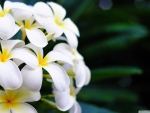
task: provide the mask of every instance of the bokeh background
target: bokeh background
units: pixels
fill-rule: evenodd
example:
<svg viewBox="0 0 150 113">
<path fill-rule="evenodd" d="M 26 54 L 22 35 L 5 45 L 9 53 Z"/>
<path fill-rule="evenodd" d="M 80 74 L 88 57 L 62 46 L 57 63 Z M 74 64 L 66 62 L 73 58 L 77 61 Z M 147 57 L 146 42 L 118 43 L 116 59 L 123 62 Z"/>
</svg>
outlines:
<svg viewBox="0 0 150 113">
<path fill-rule="evenodd" d="M 150 110 L 150 45 L 150 33 L 149 35 L 150 27 L 150 0 L 52 0 L 62 5 L 67 11 L 67 17 L 70 17 L 78 27 L 80 31 L 79 44 L 78 51 L 84 56 L 86 64 L 91 70 L 91 81 L 89 85 L 84 87 L 78 95 L 77 98 L 83 110 L 83 113 L 138 113 L 139 110 Z M 33 103 L 33 104 L 39 113 L 56 113 L 60 111 L 51 109 L 49 106 L 41 102 Z M 48 94 L 51 90 L 51 86 L 45 81 L 41 90 L 42 94 Z M 10 0 L 13 1 L 20 1 L 30 5 L 33 5 L 40 0 Z M 45 53 L 51 50 L 56 43 L 51 41 L 49 45 L 44 49 Z M 4 0 L 0 0 L 1 5 L 3 6 Z M 47 2 L 47 0 L 43 0 L 43 2 Z"/>
</svg>

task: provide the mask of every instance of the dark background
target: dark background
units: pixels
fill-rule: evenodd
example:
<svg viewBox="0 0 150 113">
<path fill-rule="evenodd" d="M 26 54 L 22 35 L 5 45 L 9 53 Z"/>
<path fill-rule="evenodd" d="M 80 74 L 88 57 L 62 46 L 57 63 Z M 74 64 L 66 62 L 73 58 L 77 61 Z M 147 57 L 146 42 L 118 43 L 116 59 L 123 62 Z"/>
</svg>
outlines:
<svg viewBox="0 0 150 113">
<path fill-rule="evenodd" d="M 84 56 L 86 64 L 91 70 L 91 81 L 89 85 L 84 87 L 81 91 L 77 97 L 82 107 L 84 113 L 110 113 L 113 111 L 120 113 L 138 113 L 138 110 L 150 110 L 150 57 L 150 36 L 149 32 L 150 26 L 150 0 L 55 0 L 55 2 L 59 3 L 66 9 L 67 13 L 66 17 L 70 17 L 75 23 L 78 27 L 80 31 L 79 44 L 78 51 Z M 48 109 L 47 105 L 39 104 L 33 104 L 38 110 L 39 113 L 48 112 L 56 112 Z M 42 92 L 49 93 L 47 88 L 51 87 L 44 81 L 41 93 Z M 39 0 L 17 0 L 32 5 Z M 55 44 L 54 42 L 50 42 L 49 46 L 44 49 L 46 54 Z M 0 0 L 0 2 L 2 5 L 4 1 Z M 91 110 L 86 111 L 87 107 Z M 42 0 L 45 2 L 47 0 Z"/>
</svg>

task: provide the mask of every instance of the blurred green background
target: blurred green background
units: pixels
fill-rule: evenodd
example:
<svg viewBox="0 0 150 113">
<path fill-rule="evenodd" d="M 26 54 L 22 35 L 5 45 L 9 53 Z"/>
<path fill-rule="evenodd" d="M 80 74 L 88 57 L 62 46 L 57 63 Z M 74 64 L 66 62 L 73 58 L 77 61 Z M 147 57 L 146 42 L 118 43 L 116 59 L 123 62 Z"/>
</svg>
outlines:
<svg viewBox="0 0 150 113">
<path fill-rule="evenodd" d="M 78 95 L 77 98 L 83 110 L 83 113 L 138 113 L 138 110 L 146 110 L 150 109 L 150 81 L 150 71 L 149 67 L 150 59 L 150 36 L 149 32 L 150 28 L 150 0 L 53 0 L 62 5 L 67 11 L 67 17 L 71 18 L 79 28 L 81 36 L 79 38 L 79 45 L 78 49 L 80 53 L 84 56 L 86 64 L 91 70 L 91 81 L 89 85 L 84 87 Z M 59 111 L 52 110 L 48 105 L 43 103 L 39 102 L 34 104 L 33 104 L 39 113 L 55 113 Z M 51 89 L 49 83 L 45 82 L 44 81 L 42 89 L 42 94 L 48 94 Z M 37 0 L 10 0 L 13 1 L 20 1 L 32 5 L 39 1 Z M 51 41 L 49 45 L 44 49 L 45 53 L 51 50 L 56 43 Z M 3 4 L 4 0 L 0 0 L 0 3 Z M 47 2 L 47 0 L 42 1 Z"/>
</svg>

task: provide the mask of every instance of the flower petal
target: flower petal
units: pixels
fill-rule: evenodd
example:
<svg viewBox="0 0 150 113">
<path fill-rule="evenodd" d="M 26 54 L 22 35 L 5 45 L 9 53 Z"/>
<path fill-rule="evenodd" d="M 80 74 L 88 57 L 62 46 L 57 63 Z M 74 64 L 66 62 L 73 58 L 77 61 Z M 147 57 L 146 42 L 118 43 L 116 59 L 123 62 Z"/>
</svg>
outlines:
<svg viewBox="0 0 150 113">
<path fill-rule="evenodd" d="M 69 64 L 72 65 L 73 65 L 73 61 L 70 59 L 72 58 L 70 58 L 66 55 L 60 52 L 56 51 L 51 51 L 44 57 L 48 58 L 48 61 L 46 62 L 50 63 L 56 61 L 64 62 Z"/>
<path fill-rule="evenodd" d="M 78 43 L 78 42 L 77 38 L 75 34 L 68 30 L 64 29 L 64 33 L 67 38 L 69 44 L 72 48 L 77 49 Z"/>
<path fill-rule="evenodd" d="M 14 99 L 14 102 L 29 102 L 38 101 L 40 98 L 41 97 L 40 92 L 34 92 L 29 90 L 23 86 L 21 86 L 18 90 L 17 88 L 17 93 L 15 95 L 13 99 Z"/>
<path fill-rule="evenodd" d="M 70 84 L 70 80 L 66 72 L 65 72 L 63 68 L 56 64 L 52 63 L 46 66 L 43 66 L 44 69 L 50 74 L 54 84 L 58 91 L 59 90 L 60 91 L 64 91 L 68 88 Z"/>
<path fill-rule="evenodd" d="M 66 10 L 60 5 L 53 2 L 47 2 L 51 7 L 53 10 L 55 18 L 57 18 L 60 23 L 64 18 L 66 15 Z"/>
<path fill-rule="evenodd" d="M 57 25 L 52 17 L 48 17 L 43 24 L 43 26 L 46 30 L 48 33 L 55 33 L 54 37 L 58 37 L 62 35 L 63 31 L 62 27 L 61 27 Z"/>
<path fill-rule="evenodd" d="M 6 14 L 4 17 L 0 17 L 0 38 L 3 39 L 7 39 L 11 38 L 12 35 L 11 35 L 13 32 L 15 28 L 15 21 L 11 15 L 10 14 Z"/>
<path fill-rule="evenodd" d="M 70 30 L 78 36 L 80 36 L 79 31 L 77 27 L 70 18 L 66 18 L 63 22 L 65 29 L 69 29 Z"/>
<path fill-rule="evenodd" d="M 14 2 L 12 8 L 13 17 L 18 20 L 25 20 L 29 18 L 34 14 L 33 7 L 31 6 L 29 6 L 23 3 L 19 2 Z"/>
<path fill-rule="evenodd" d="M 86 78 L 85 85 L 88 85 L 90 81 L 91 77 L 91 73 L 89 68 L 85 65 L 86 74 Z"/>
<path fill-rule="evenodd" d="M 4 4 L 4 9 L 8 11 L 12 6 L 13 3 L 10 1 L 5 1 Z"/>
<path fill-rule="evenodd" d="M 67 90 L 62 92 L 55 90 L 53 92 L 55 96 L 55 98 L 56 104 L 59 110 L 64 111 L 69 110 L 73 105 L 75 101 L 75 98 L 71 96 L 70 95 L 70 91 L 68 88 Z"/>
<path fill-rule="evenodd" d="M 43 78 L 42 67 L 38 67 L 37 69 L 33 69 L 26 65 L 26 67 L 25 65 L 21 71 L 23 78 L 23 85 L 30 90 L 36 92 L 40 90 L 41 88 Z"/>
<path fill-rule="evenodd" d="M 48 43 L 47 44 L 47 39 L 43 32 L 41 30 L 37 29 L 30 29 L 32 30 L 25 29 L 26 33 L 28 38 L 31 43 L 38 47 L 45 47 Z"/>
<path fill-rule="evenodd" d="M 70 113 L 82 113 L 82 110 L 78 102 L 75 101 L 74 105 L 72 107 L 69 112 Z"/>
<path fill-rule="evenodd" d="M 16 58 L 25 62 L 26 64 L 35 69 L 35 67 L 36 69 L 38 65 L 38 61 L 36 57 L 33 52 L 32 52 L 29 50 L 25 48 L 16 48 L 18 49 L 14 49 L 12 52 L 12 54 L 11 58 Z"/>
<path fill-rule="evenodd" d="M 0 82 L 1 86 L 5 88 L 6 89 L 16 89 L 20 87 L 22 83 L 22 77 L 21 73 L 19 69 L 16 65 L 16 64 L 11 61 L 11 60 L 7 60 L 9 61 L 2 63 L 4 62 L 0 62 Z"/>
<path fill-rule="evenodd" d="M 53 13 L 49 6 L 45 3 L 43 2 L 38 2 L 34 5 L 34 9 L 36 14 L 40 14 L 44 17 L 53 16 Z"/>
<path fill-rule="evenodd" d="M 37 47 L 31 43 L 29 44 L 28 44 L 25 46 L 31 49 L 35 52 L 37 56 L 41 56 L 43 59 L 43 49 L 38 47 Z"/>
<path fill-rule="evenodd" d="M 12 103 L 10 107 L 12 112 L 13 113 L 37 113 L 36 109 L 32 106 L 28 104 L 24 103 L 13 103 L 13 105 Z"/>
<path fill-rule="evenodd" d="M 55 45 L 53 49 L 55 51 L 61 52 L 62 53 L 70 57 L 72 60 L 76 58 L 74 56 L 71 52 L 71 47 L 65 43 L 60 43 L 56 45 Z"/>
<path fill-rule="evenodd" d="M 8 104 L 4 103 L 0 103 L 0 109 L 1 113 L 10 113 L 10 109 Z"/>
<path fill-rule="evenodd" d="M 22 47 L 25 45 L 25 42 L 24 42 L 20 40 L 1 40 L 1 43 L 2 49 L 7 48 L 7 51 L 10 52 L 13 50 L 11 49 Z"/>
<path fill-rule="evenodd" d="M 81 62 L 77 62 L 75 65 L 75 67 L 73 67 L 74 71 L 76 74 L 75 78 L 77 87 L 81 87 L 85 84 L 86 78 L 86 71 L 83 63 Z"/>
</svg>

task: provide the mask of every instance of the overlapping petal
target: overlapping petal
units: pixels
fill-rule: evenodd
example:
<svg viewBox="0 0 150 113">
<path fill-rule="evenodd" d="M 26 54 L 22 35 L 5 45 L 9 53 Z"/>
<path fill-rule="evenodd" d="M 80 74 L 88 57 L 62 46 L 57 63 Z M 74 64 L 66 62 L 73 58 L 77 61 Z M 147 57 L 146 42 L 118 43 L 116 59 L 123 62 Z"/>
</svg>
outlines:
<svg viewBox="0 0 150 113">
<path fill-rule="evenodd" d="M 56 104 L 59 110 L 64 111 L 69 110 L 73 105 L 75 101 L 75 98 L 70 96 L 70 92 L 68 88 L 67 90 L 62 92 L 55 90 L 53 92 L 55 96 L 55 98 Z"/>
<path fill-rule="evenodd" d="M 69 45 L 73 48 L 76 49 L 77 49 L 78 43 L 78 41 L 76 35 L 72 32 L 66 29 L 64 29 L 64 33 L 66 36 L 68 40 Z"/>
<path fill-rule="evenodd" d="M 65 29 L 68 29 L 74 33 L 78 36 L 80 36 L 80 35 L 79 31 L 77 27 L 70 18 L 66 18 L 63 22 Z"/>
<path fill-rule="evenodd" d="M 36 57 L 33 52 L 32 52 L 29 50 L 25 48 L 18 48 L 14 49 L 11 53 L 12 54 L 11 58 L 16 58 L 21 60 L 25 62 L 26 64 L 35 69 L 35 67 L 36 69 L 38 65 L 38 61 Z"/>
<path fill-rule="evenodd" d="M 73 65 L 73 61 L 66 55 L 60 52 L 55 51 L 51 51 L 44 57 L 48 57 L 49 58 L 47 62 L 48 63 L 54 62 L 55 61 L 59 61 L 67 63 L 71 65 Z"/>
<path fill-rule="evenodd" d="M 11 60 L 7 60 L 9 61 L 2 63 L 4 62 L 0 62 L 0 76 L 1 74 L 0 79 L 0 85 L 7 89 L 16 89 L 20 87 L 22 83 L 22 76 L 20 71 L 15 63 L 14 64 Z"/>
<path fill-rule="evenodd" d="M 7 48 L 7 51 L 10 52 L 13 50 L 11 49 L 23 47 L 25 44 L 23 41 L 19 40 L 2 40 L 0 41 L 2 48 L 2 49 Z"/>
<path fill-rule="evenodd" d="M 66 10 L 61 6 L 60 5 L 53 2 L 47 2 L 51 7 L 53 10 L 55 18 L 59 20 L 57 21 L 62 21 L 66 15 Z"/>
<path fill-rule="evenodd" d="M 45 47 L 48 43 L 47 44 L 47 39 L 43 32 L 38 29 L 30 29 L 32 30 L 25 29 L 26 33 L 28 38 L 31 43 L 38 47 Z"/>
<path fill-rule="evenodd" d="M 34 92 L 29 90 L 23 86 L 21 86 L 17 91 L 17 92 L 13 98 L 14 98 L 13 101 L 16 102 L 23 102 L 21 103 L 25 102 L 29 102 L 38 101 L 40 98 L 41 97 L 40 92 Z"/>
<path fill-rule="evenodd" d="M 13 17 L 18 20 L 25 20 L 31 17 L 34 13 L 33 7 L 31 6 L 29 6 L 23 3 L 19 2 L 14 2 L 12 5 L 12 9 Z"/>
<path fill-rule="evenodd" d="M 53 49 L 54 51 L 58 51 L 62 53 L 63 53 L 69 57 L 73 60 L 75 59 L 74 55 L 71 53 L 71 49 L 70 46 L 65 43 L 60 43 L 56 45 L 55 45 Z"/>
<path fill-rule="evenodd" d="M 13 113 L 37 113 L 37 110 L 36 112 L 35 108 L 28 104 L 24 103 L 14 103 L 14 104 L 10 106 L 10 108 L 12 112 Z"/>
<path fill-rule="evenodd" d="M 43 26 L 46 30 L 48 33 L 55 33 L 54 37 L 58 37 L 62 35 L 63 31 L 62 27 L 61 27 L 57 25 L 52 17 L 48 17 L 43 24 Z"/>
<path fill-rule="evenodd" d="M 15 21 L 13 17 L 9 14 L 4 15 L 6 16 L 0 17 L 0 38 L 3 39 L 7 39 L 11 38 L 13 32 L 15 28 Z"/>
<path fill-rule="evenodd" d="M 21 71 L 23 78 L 23 85 L 30 90 L 33 91 L 37 92 L 38 91 L 41 89 L 42 83 L 43 78 L 42 67 L 38 67 L 37 69 L 33 69 L 26 65 Z"/>
<path fill-rule="evenodd" d="M 66 72 L 65 72 L 63 68 L 62 68 L 58 65 L 54 63 L 52 63 L 46 66 L 43 66 L 44 69 L 50 74 L 55 86 L 57 89 L 57 90 L 61 91 L 65 91 L 69 86 L 70 85 L 70 81 L 68 76 Z"/>
<path fill-rule="evenodd" d="M 79 103 L 75 101 L 74 105 L 72 106 L 69 112 L 70 113 L 82 113 L 81 107 L 80 107 Z"/>
</svg>

